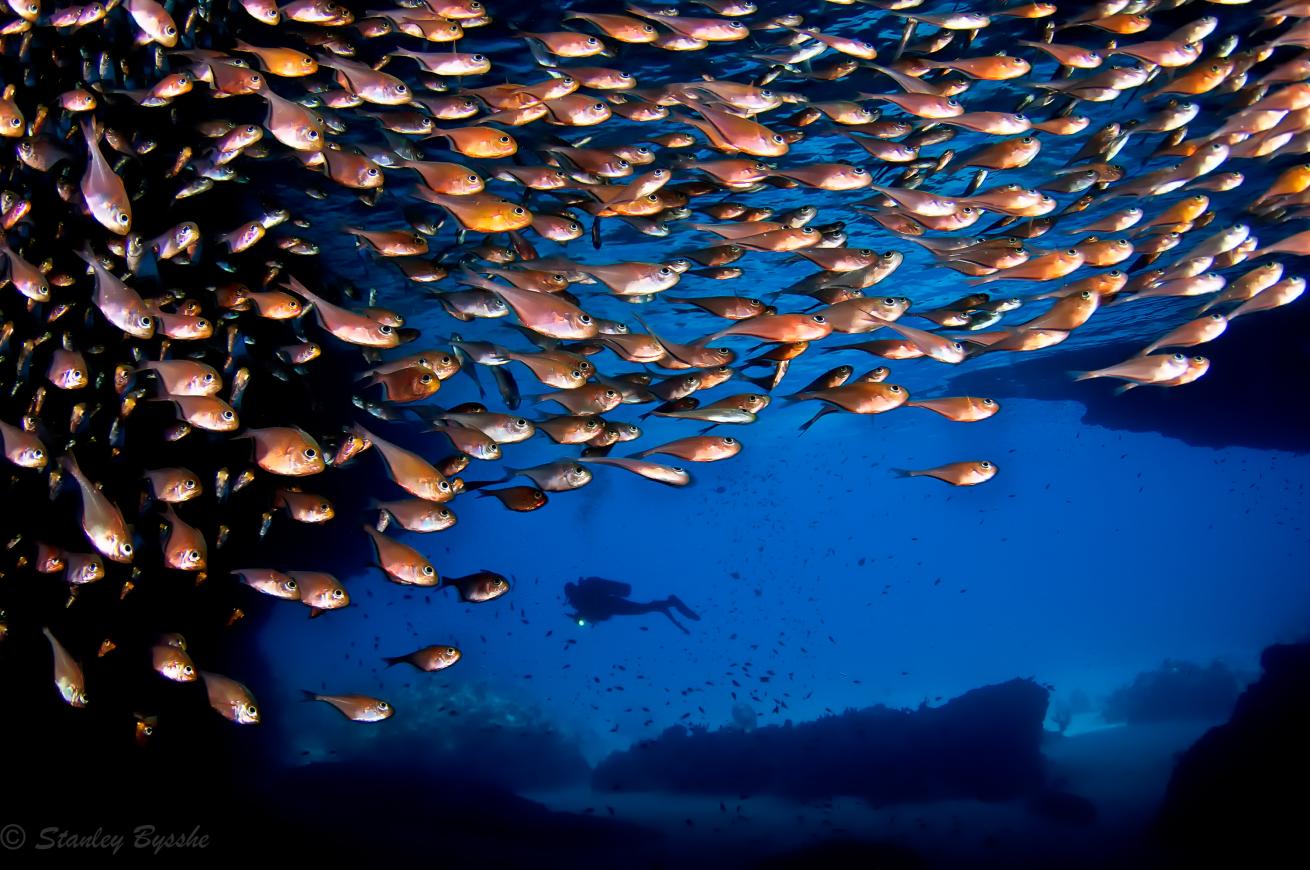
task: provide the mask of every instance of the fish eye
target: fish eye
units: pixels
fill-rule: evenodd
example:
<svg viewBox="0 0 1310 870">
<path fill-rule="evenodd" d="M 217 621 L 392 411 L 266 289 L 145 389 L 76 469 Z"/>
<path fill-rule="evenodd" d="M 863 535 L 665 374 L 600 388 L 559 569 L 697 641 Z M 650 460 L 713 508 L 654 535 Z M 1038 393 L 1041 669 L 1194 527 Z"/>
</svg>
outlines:
<svg viewBox="0 0 1310 870">
<path fill-rule="evenodd" d="M 331 596 L 333 599 L 340 600 L 344 594 L 343 590 L 339 589 L 333 589 L 331 592 Z"/>
<path fill-rule="evenodd" d="M 1069 249 L 1066 253 L 1067 255 L 1072 256 L 1076 256 L 1079 252 L 1075 249 Z"/>
<path fill-rule="evenodd" d="M 475 183 L 479 180 L 478 176 L 474 174 L 470 174 L 467 179 L 469 183 Z"/>
<path fill-rule="evenodd" d="M 303 452 L 304 458 L 311 460 L 315 459 L 317 456 L 317 451 L 313 448 L 306 448 Z"/>
<path fill-rule="evenodd" d="M 654 32 L 653 26 L 649 24 L 643 24 L 641 28 L 643 32 Z"/>
<path fill-rule="evenodd" d="M 506 144 L 510 142 L 510 137 L 506 135 L 500 136 L 498 141 L 502 143 L 502 144 Z"/>
<path fill-rule="evenodd" d="M 378 174 L 378 169 L 370 167 L 366 170 L 366 174 L 370 177 L 376 177 Z"/>
<path fill-rule="evenodd" d="M 989 461 L 983 461 L 979 463 L 979 467 L 984 470 L 989 469 L 993 466 Z"/>
<path fill-rule="evenodd" d="M 177 32 L 175 27 L 172 25 L 166 25 L 163 30 L 164 34 L 167 36 L 175 36 Z"/>
<path fill-rule="evenodd" d="M 443 480 L 438 483 L 438 489 L 441 491 L 449 491 L 450 485 L 447 481 Z"/>
<path fill-rule="evenodd" d="M 120 552 L 126 556 L 130 556 L 133 552 L 133 546 L 129 543 L 123 543 L 120 547 Z"/>
<path fill-rule="evenodd" d="M 1021 142 L 1023 144 L 1031 144 L 1033 141 L 1032 136 L 1022 137 Z"/>
<path fill-rule="evenodd" d="M 899 385 L 889 385 L 888 390 L 892 393 L 900 393 L 902 389 Z"/>
<path fill-rule="evenodd" d="M 315 130 L 311 129 L 306 132 L 306 138 L 310 140 L 315 140 L 319 138 L 319 133 Z"/>
<path fill-rule="evenodd" d="M 1185 361 L 1184 355 L 1180 353 L 1176 353 L 1173 355 L 1173 359 L 1180 362 Z"/>
<path fill-rule="evenodd" d="M 393 331 L 391 326 L 384 324 L 379 326 L 379 333 L 383 335 L 390 335 Z"/>
<path fill-rule="evenodd" d="M 972 214 L 974 211 L 973 207 L 967 206 L 962 209 L 962 213 L 968 214 Z"/>
<path fill-rule="evenodd" d="M 253 717 L 258 716 L 258 711 L 256 707 L 252 704 L 247 705 L 245 709 L 248 716 Z"/>
<path fill-rule="evenodd" d="M 995 404 L 994 400 L 989 398 L 985 398 L 981 400 L 983 405 L 989 407 Z"/>
<path fill-rule="evenodd" d="M 721 356 L 727 356 L 731 352 L 726 348 L 720 348 L 715 351 Z"/>
<path fill-rule="evenodd" d="M 395 86 L 395 93 L 406 93 L 408 89 L 407 90 L 407 86 L 402 83 L 400 83 Z"/>
<path fill-rule="evenodd" d="M 420 382 L 425 385 L 430 384 L 432 380 L 432 376 L 427 374 L 423 374 L 420 379 Z"/>
<path fill-rule="evenodd" d="M 431 576 L 435 573 L 434 568 L 430 565 L 425 565 L 422 570 L 424 576 Z"/>
<path fill-rule="evenodd" d="M 953 108 L 958 107 L 959 105 L 958 101 L 954 99 L 949 99 L 946 101 L 946 105 Z"/>
<path fill-rule="evenodd" d="M 225 410 L 220 413 L 223 420 L 229 421 L 233 420 L 235 416 L 233 412 L 229 410 Z"/>
<path fill-rule="evenodd" d="M 586 42 L 587 45 L 593 45 L 597 44 L 597 39 L 594 37 L 587 37 Z"/>
<path fill-rule="evenodd" d="M 154 731 L 153 726 L 147 726 L 142 727 L 142 732 L 145 736 L 149 736 L 153 735 Z"/>
<path fill-rule="evenodd" d="M 1090 291 L 1084 291 L 1079 295 L 1082 299 L 1086 300 L 1091 299 L 1092 295 Z"/>
<path fill-rule="evenodd" d="M 1197 364 L 1202 364 L 1206 362 L 1206 359 L 1199 355 L 1192 358 L 1191 362 Z"/>
</svg>

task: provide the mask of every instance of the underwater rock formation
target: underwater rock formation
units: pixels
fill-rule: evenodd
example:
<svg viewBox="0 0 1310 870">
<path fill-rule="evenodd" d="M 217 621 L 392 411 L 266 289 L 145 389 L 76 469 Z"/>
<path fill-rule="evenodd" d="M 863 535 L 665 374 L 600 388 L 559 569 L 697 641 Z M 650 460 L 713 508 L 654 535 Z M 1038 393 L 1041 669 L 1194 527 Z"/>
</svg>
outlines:
<svg viewBox="0 0 1310 870">
<path fill-rule="evenodd" d="M 1305 811 L 1304 789 L 1310 780 L 1310 644 L 1269 646 L 1261 656 L 1263 676 L 1241 694 L 1227 723 L 1210 730 L 1180 757 L 1159 814 L 1158 831 L 1167 843 L 1188 855 L 1212 859 L 1219 854 L 1241 856 L 1247 866 L 1257 866 L 1258 856 L 1284 856 L 1304 851 Z"/>
<path fill-rule="evenodd" d="M 1240 690 L 1239 678 L 1223 663 L 1216 661 L 1205 667 L 1189 662 L 1166 660 L 1158 669 L 1139 673 L 1131 684 L 1118 688 L 1107 697 L 1101 714 L 1106 722 L 1132 724 L 1185 720 L 1220 720 L 1230 712 Z"/>
<path fill-rule="evenodd" d="M 698 793 L 769 793 L 800 799 L 843 794 L 862 796 L 876 804 L 969 797 L 992 802 L 1030 794 L 1043 783 L 1042 728 L 1048 700 L 1048 690 L 1026 679 L 974 689 L 938 707 L 899 711 L 880 705 L 804 723 L 765 727 L 746 732 L 734 727 L 714 731 L 670 727 L 659 737 L 608 757 L 595 768 L 593 786 L 604 791 L 661 790 Z"/>
</svg>

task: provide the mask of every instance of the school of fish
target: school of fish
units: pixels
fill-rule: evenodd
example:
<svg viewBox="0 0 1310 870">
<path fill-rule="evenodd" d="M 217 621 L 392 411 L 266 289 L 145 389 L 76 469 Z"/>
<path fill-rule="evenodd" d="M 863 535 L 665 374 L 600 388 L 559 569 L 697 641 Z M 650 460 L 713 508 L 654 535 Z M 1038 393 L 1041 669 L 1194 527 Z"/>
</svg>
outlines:
<svg viewBox="0 0 1310 870">
<path fill-rule="evenodd" d="M 449 529 L 460 498 L 493 497 L 511 511 L 534 511 L 603 475 L 624 472 L 677 488 L 692 483 L 688 465 L 734 458 L 751 423 L 798 403 L 814 409 L 802 432 L 828 414 L 876 415 L 916 407 L 964 424 L 985 421 L 1002 410 L 991 397 L 910 395 L 889 366 L 959 366 L 992 353 L 1046 351 L 1113 306 L 1182 298 L 1174 307 L 1140 306 L 1158 336 L 1131 357 L 1076 376 L 1134 387 L 1182 387 L 1204 377 L 1211 363 L 1192 349 L 1222 337 L 1231 320 L 1293 303 L 1306 285 L 1288 266 L 1310 252 L 1310 233 L 1283 229 L 1310 213 L 1310 2 L 1127 0 L 1047 3 L 812 0 L 806 4 L 692 0 L 673 6 L 581 2 L 555 11 L 506 8 L 499 19 L 478 0 L 404 0 L 376 7 L 324 0 L 119 0 L 53 7 L 48 0 L 3 0 L 0 6 L 2 298 L 0 433 L 8 466 L 2 601 L 48 604 L 0 619 L 45 634 L 59 697 L 76 708 L 95 702 L 94 660 L 125 656 L 174 683 L 199 682 L 213 710 L 239 725 L 260 722 L 260 704 L 238 678 L 214 672 L 176 629 L 207 619 L 234 625 L 265 596 L 323 613 L 351 605 L 351 592 L 332 574 L 301 569 L 278 533 L 292 523 L 367 538 L 386 580 L 411 587 L 454 587 L 461 602 L 490 602 L 510 592 L 510 580 L 490 570 L 451 579 L 395 533 Z M 323 250 L 356 247 L 405 292 L 383 300 L 334 278 Z M 958 275 L 959 299 L 925 308 L 906 296 L 909 252 Z M 339 515 L 315 481 L 365 465 L 375 507 L 364 517 Z M 991 459 L 967 456 L 947 465 L 898 472 L 963 487 L 984 484 L 999 472 Z M 176 618 L 149 638 L 116 636 L 117 617 L 147 596 Z M 305 695 L 362 724 L 392 717 L 388 700 L 350 693 Z M 836 366 L 801 386 L 786 377 L 803 353 L 871 354 L 877 367 Z M 473 473 L 532 437 L 559 445 L 556 461 Z M 462 652 L 434 637 L 434 645 L 385 659 L 431 673 L 456 665 Z M 669 255 L 648 263 L 605 256 L 634 233 L 667 241 Z M 687 436 L 655 445 L 643 439 L 638 414 L 687 422 Z M 438 392 L 454 376 L 472 377 L 486 402 L 444 406 Z M 775 190 L 812 191 L 811 203 L 780 211 L 766 205 Z M 663 311 L 704 324 L 686 336 L 649 325 Z M 815 271 L 787 287 L 770 277 L 777 266 L 806 261 Z M 837 160 L 797 159 L 792 148 L 818 142 Z M 1033 188 L 1006 181 L 1006 172 L 1025 168 L 1045 179 Z M 347 225 L 319 225 L 305 216 L 331 206 Z M 445 326 L 425 334 L 405 323 L 418 312 Z M 137 714 L 137 740 L 149 740 L 159 717 Z M 205 592 L 218 585 L 235 605 L 215 610 Z M 595 313 L 615 301 L 632 306 L 626 318 Z M 1274 180 L 1253 186 L 1254 167 Z"/>
</svg>

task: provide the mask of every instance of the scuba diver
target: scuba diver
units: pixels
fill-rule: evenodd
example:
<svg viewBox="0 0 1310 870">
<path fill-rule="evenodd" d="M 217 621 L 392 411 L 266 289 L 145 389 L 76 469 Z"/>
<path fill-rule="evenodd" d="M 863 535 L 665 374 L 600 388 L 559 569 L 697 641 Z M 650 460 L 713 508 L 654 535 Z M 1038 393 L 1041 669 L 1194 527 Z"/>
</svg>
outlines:
<svg viewBox="0 0 1310 870">
<path fill-rule="evenodd" d="M 630 584 L 594 577 L 588 577 L 565 585 L 565 595 L 574 612 L 568 615 L 581 626 L 591 622 L 601 622 L 615 616 L 627 616 L 661 612 L 683 633 L 691 634 L 673 615 L 672 610 L 676 610 L 687 619 L 699 621 L 700 617 L 683 603 L 677 596 L 650 602 L 635 602 L 628 599 L 632 592 Z"/>
</svg>

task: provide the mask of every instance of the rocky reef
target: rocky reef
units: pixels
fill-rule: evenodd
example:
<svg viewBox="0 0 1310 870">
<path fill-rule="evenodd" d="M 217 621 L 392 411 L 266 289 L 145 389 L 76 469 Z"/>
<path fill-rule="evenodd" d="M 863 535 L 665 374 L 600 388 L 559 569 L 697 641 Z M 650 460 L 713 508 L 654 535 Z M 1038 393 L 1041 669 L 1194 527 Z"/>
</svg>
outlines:
<svg viewBox="0 0 1310 870">
<path fill-rule="evenodd" d="M 1291 855 L 1304 851 L 1305 807 L 1304 787 L 1310 779 L 1310 643 L 1271 646 L 1261 655 L 1262 677 L 1241 694 L 1227 723 L 1212 729 L 1182 755 L 1169 784 L 1157 821 L 1160 837 L 1185 858 L 1214 860 L 1220 855 L 1241 860 L 1241 866 L 1277 866 L 1263 861 L 1279 856 L 1279 865 Z"/>
<path fill-rule="evenodd" d="M 712 731 L 671 726 L 657 738 L 606 758 L 593 773 L 593 786 L 603 791 L 662 790 L 679 792 L 772 794 L 800 799 L 853 794 L 878 804 L 958 798 L 1000 801 L 1031 794 L 1043 784 L 1042 727 L 1048 700 L 1048 690 L 1029 680 L 1015 680 L 972 690 L 939 706 L 904 711 L 876 705 L 804 723 L 763 727 L 747 731 L 734 727 Z"/>
</svg>

